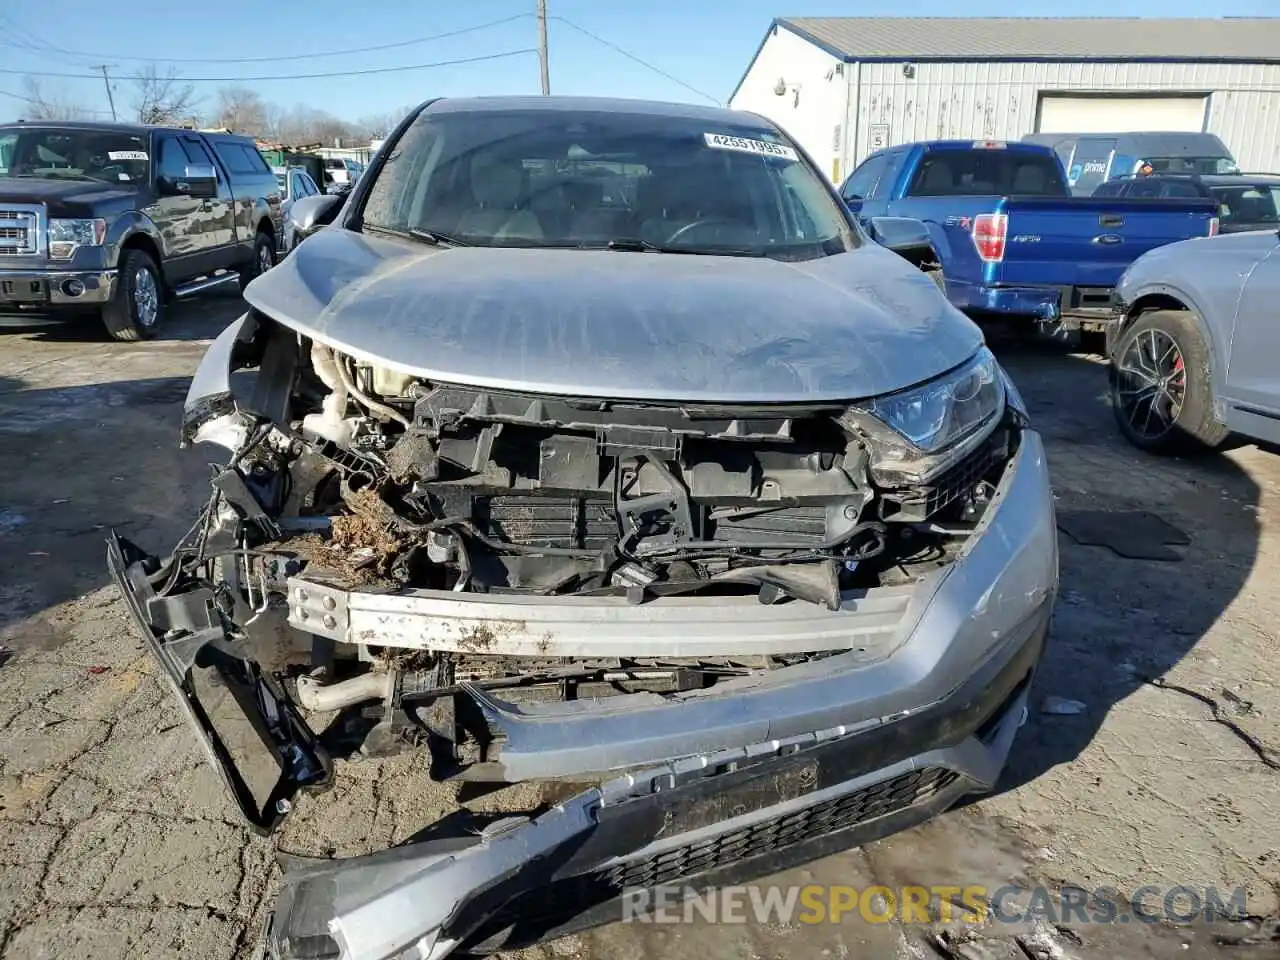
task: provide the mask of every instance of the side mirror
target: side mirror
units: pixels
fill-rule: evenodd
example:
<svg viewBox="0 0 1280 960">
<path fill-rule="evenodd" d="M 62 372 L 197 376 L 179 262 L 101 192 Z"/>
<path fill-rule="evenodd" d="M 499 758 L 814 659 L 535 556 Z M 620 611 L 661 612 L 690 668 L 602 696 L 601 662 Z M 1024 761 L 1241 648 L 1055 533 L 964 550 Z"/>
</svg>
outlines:
<svg viewBox="0 0 1280 960">
<path fill-rule="evenodd" d="M 863 204 L 863 197 L 851 194 L 842 198 L 850 211 L 856 215 L 861 211 Z"/>
<path fill-rule="evenodd" d="M 868 230 L 874 240 L 881 245 L 898 253 L 902 253 L 932 248 L 932 239 L 925 224 L 918 219 L 893 217 L 874 217 L 869 220 Z"/>
<path fill-rule="evenodd" d="M 327 194 L 304 197 L 293 203 L 288 216 L 297 237 L 303 240 L 323 227 L 332 223 L 342 208 L 345 197 Z"/>
<path fill-rule="evenodd" d="M 160 182 L 161 193 L 173 196 L 184 196 L 205 199 L 217 197 L 217 176 L 214 166 L 206 164 L 186 165 L 182 179 L 165 179 Z"/>
</svg>

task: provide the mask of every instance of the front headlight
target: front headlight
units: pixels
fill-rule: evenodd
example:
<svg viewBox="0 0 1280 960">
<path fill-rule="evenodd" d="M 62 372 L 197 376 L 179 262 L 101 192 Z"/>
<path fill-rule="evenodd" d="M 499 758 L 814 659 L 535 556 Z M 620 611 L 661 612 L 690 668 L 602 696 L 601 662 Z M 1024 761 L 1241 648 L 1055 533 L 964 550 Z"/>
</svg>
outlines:
<svg viewBox="0 0 1280 960">
<path fill-rule="evenodd" d="M 106 234 L 106 219 L 50 219 L 49 223 L 48 238 L 49 258 L 55 260 L 70 260 L 76 251 L 80 246 L 100 246 L 104 243 Z"/>
<path fill-rule="evenodd" d="M 990 431 L 1006 407 L 1006 378 L 991 352 L 984 346 L 965 364 L 933 380 L 913 388 L 852 405 L 844 414 L 845 423 L 866 439 L 870 454 L 870 468 L 873 479 L 884 486 L 924 483 L 972 450 Z"/>
</svg>

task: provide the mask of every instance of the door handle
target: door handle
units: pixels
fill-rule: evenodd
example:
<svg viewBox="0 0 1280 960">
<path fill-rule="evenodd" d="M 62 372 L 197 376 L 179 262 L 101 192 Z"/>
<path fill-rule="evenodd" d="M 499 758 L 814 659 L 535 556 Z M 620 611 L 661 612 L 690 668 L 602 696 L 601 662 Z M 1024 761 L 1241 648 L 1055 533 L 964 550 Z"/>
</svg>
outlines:
<svg viewBox="0 0 1280 960">
<path fill-rule="evenodd" d="M 207 199 L 203 199 L 201 203 L 200 208 L 201 212 L 211 212 L 213 208 L 211 200 Z"/>
<path fill-rule="evenodd" d="M 1124 220 L 1123 216 L 1116 214 L 1104 214 L 1099 217 L 1099 225 L 1104 228 L 1111 227 L 1120 227 L 1124 225 Z"/>
</svg>

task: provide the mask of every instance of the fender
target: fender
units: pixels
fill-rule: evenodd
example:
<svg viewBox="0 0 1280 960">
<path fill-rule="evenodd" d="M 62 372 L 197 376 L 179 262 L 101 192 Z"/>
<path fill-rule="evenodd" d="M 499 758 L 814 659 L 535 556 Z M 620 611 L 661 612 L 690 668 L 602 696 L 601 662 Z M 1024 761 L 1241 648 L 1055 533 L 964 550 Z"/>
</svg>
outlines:
<svg viewBox="0 0 1280 960">
<path fill-rule="evenodd" d="M 1211 326 L 1204 319 L 1205 313 L 1198 298 L 1180 285 L 1166 281 L 1147 280 L 1128 285 L 1123 277 L 1117 289 L 1119 320 L 1108 334 L 1107 354 L 1113 371 L 1114 365 L 1111 353 L 1122 334 L 1146 312 L 1155 309 L 1171 309 L 1167 301 L 1176 301 L 1182 304 L 1191 315 L 1208 348 L 1215 412 L 1221 418 L 1225 413 L 1225 407 L 1221 398 L 1225 372 L 1219 360 L 1225 355 L 1227 344 L 1218 341 Z"/>
<path fill-rule="evenodd" d="M 279 203 L 273 206 L 266 198 L 258 198 L 253 201 L 251 218 L 247 228 L 247 235 L 244 239 L 248 241 L 252 239 L 264 219 L 271 223 L 273 231 L 278 244 L 283 233 L 283 216 Z"/>
<path fill-rule="evenodd" d="M 168 258 L 170 252 L 163 234 L 146 214 L 137 210 L 131 210 L 122 214 L 110 223 L 106 242 L 107 252 L 106 262 L 114 267 L 118 263 L 121 249 L 130 238 L 140 234 L 151 240 L 159 251 L 162 260 Z"/>
</svg>

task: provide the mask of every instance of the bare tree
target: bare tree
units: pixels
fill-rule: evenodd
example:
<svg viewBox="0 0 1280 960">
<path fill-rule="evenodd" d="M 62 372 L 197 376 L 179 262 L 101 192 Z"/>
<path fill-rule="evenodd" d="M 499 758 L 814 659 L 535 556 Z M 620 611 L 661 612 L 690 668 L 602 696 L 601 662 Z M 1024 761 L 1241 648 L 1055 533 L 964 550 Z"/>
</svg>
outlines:
<svg viewBox="0 0 1280 960">
<path fill-rule="evenodd" d="M 387 137 L 412 108 L 404 107 L 384 113 L 367 115 L 357 120 L 352 126 L 353 132 L 363 138 L 376 139 Z"/>
<path fill-rule="evenodd" d="M 180 123 L 187 120 L 194 112 L 198 102 L 192 84 L 183 84 L 171 69 L 163 74 L 153 63 L 132 79 L 136 88 L 133 102 L 139 123 L 160 125 Z"/>
<path fill-rule="evenodd" d="M 71 99 L 65 91 L 45 88 L 39 79 L 27 76 L 23 78 L 24 99 L 26 103 L 22 111 L 22 116 L 27 119 L 64 120 L 74 120 L 87 118 L 91 111 Z"/>
<path fill-rule="evenodd" d="M 258 93 L 246 87 L 234 86 L 221 88 L 218 92 L 218 96 L 215 119 L 215 126 L 256 137 L 262 137 L 269 132 L 266 104 Z"/>
</svg>

